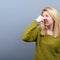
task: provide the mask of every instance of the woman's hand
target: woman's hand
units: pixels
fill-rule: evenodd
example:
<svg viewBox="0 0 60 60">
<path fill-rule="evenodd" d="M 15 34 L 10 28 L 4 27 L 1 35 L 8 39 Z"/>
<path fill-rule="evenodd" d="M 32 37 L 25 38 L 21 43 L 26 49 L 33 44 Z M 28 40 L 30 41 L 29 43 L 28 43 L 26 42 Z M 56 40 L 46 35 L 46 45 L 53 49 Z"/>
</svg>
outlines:
<svg viewBox="0 0 60 60">
<path fill-rule="evenodd" d="M 43 21 L 44 19 L 44 17 L 40 15 L 41 16 L 37 17 L 36 21 L 39 23 Z"/>
</svg>

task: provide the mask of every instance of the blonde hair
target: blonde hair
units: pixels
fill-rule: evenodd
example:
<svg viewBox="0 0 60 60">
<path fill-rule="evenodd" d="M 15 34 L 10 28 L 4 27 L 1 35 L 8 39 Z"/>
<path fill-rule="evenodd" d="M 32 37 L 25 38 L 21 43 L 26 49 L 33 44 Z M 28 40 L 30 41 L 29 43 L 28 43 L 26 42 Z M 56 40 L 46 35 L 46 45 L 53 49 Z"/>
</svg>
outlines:
<svg viewBox="0 0 60 60">
<path fill-rule="evenodd" d="M 45 7 L 42 11 L 41 15 L 42 15 L 44 11 L 48 11 L 50 15 L 54 21 L 54 25 L 53 36 L 56 37 L 60 34 L 60 17 L 56 9 L 52 7 Z M 43 32 L 42 33 L 45 31 L 46 32 L 45 28 L 44 26 L 42 30 Z M 45 32 L 45 34 L 46 34 L 46 33 Z"/>
</svg>

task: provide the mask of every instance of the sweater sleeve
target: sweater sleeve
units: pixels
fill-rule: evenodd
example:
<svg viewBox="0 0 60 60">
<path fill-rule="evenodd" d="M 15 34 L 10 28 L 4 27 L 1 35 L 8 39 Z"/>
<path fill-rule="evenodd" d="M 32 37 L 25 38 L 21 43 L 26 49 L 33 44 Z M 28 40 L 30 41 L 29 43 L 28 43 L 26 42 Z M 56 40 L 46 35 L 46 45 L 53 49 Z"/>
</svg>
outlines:
<svg viewBox="0 0 60 60">
<path fill-rule="evenodd" d="M 22 34 L 22 40 L 27 42 L 31 42 L 36 40 L 37 36 L 38 30 L 37 26 L 39 25 L 37 21 L 35 19 L 24 31 Z"/>
</svg>

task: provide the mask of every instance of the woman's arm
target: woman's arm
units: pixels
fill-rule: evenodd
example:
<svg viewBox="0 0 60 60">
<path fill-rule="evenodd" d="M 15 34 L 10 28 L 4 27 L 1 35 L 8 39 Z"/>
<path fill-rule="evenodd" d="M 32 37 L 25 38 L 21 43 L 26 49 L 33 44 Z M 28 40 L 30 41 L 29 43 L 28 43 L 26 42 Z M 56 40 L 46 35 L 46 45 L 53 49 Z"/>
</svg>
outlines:
<svg viewBox="0 0 60 60">
<path fill-rule="evenodd" d="M 37 21 L 35 19 L 24 31 L 22 34 L 22 40 L 26 41 L 27 42 L 35 41 L 37 37 L 38 30 L 37 26 L 39 25 Z"/>
</svg>

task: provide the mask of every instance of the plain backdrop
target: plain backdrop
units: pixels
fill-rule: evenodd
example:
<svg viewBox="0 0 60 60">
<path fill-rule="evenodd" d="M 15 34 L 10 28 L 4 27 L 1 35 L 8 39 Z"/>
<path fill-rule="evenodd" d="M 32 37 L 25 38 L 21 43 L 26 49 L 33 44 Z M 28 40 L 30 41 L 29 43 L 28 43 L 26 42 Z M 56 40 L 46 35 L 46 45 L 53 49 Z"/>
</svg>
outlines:
<svg viewBox="0 0 60 60">
<path fill-rule="evenodd" d="M 25 42 L 21 39 L 21 35 L 25 28 L 35 19 L 39 16 L 41 11 L 44 7 L 49 6 L 55 7 L 58 11 L 60 14 L 60 0 L 0 0 L 0 60 L 33 60 L 35 48 L 35 42 Z"/>
</svg>

